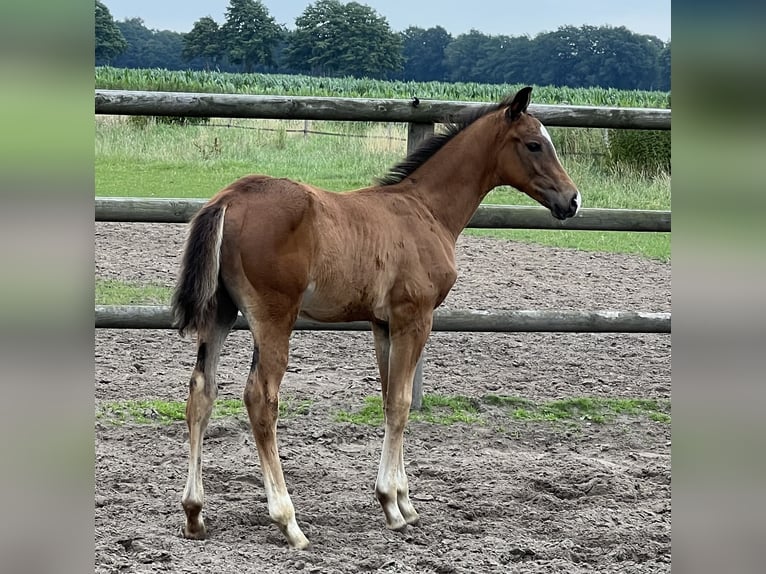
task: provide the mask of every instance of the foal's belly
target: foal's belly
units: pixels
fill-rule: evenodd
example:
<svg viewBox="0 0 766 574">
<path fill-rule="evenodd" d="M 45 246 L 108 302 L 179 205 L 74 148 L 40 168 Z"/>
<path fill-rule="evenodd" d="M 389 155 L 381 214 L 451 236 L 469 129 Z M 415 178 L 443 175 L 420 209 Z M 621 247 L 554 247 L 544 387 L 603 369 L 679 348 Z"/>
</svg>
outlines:
<svg viewBox="0 0 766 574">
<path fill-rule="evenodd" d="M 326 322 L 370 321 L 375 319 L 374 303 L 368 300 L 365 293 L 359 293 L 353 288 L 335 290 L 331 293 L 319 290 L 313 281 L 304 292 L 300 309 L 301 316 L 318 321 Z"/>
</svg>

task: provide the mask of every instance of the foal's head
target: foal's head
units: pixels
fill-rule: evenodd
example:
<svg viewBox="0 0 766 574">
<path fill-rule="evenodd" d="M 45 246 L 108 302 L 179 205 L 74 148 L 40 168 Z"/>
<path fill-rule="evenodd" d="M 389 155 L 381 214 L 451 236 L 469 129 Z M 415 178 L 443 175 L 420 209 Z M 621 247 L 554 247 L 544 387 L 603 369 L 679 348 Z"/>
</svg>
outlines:
<svg viewBox="0 0 766 574">
<path fill-rule="evenodd" d="M 580 208 L 581 198 L 579 191 L 560 163 L 549 134 L 540 121 L 526 112 L 530 99 L 532 87 L 525 87 L 516 94 L 510 104 L 501 107 L 506 127 L 498 157 L 498 171 L 503 184 L 508 184 L 528 195 L 550 210 L 553 216 L 561 220 L 574 216 Z"/>
</svg>

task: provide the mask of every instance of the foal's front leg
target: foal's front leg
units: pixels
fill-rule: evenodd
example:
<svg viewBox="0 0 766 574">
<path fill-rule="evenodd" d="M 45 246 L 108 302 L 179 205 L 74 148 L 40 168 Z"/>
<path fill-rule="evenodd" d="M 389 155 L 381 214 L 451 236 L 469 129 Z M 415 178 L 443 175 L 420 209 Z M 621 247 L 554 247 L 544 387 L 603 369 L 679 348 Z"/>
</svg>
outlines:
<svg viewBox="0 0 766 574">
<path fill-rule="evenodd" d="M 431 329 L 432 317 L 431 315 L 419 319 L 411 320 L 400 326 L 393 321 L 387 334 L 381 329 L 374 330 L 383 391 L 385 422 L 384 440 L 379 469 L 375 487 L 376 495 L 383 509 L 388 528 L 399 531 L 408 524 L 418 523 L 419 517 L 410 500 L 407 476 L 405 471 L 403 453 L 403 433 L 408 419 L 412 396 L 412 388 L 417 362 L 422 352 Z M 381 351 L 388 351 L 386 371 Z"/>
</svg>

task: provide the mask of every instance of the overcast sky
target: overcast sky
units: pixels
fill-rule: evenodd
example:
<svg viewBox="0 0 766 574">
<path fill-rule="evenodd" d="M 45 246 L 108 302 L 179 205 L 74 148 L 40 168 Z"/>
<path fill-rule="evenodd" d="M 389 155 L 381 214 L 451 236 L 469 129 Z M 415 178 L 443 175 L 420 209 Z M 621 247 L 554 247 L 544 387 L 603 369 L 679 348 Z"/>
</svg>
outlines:
<svg viewBox="0 0 766 574">
<path fill-rule="evenodd" d="M 471 0 L 460 2 L 445 0 L 356 0 L 373 8 L 379 15 L 384 16 L 394 31 L 402 31 L 411 25 L 426 28 L 441 26 L 454 36 L 475 29 L 485 34 L 518 36 L 525 35 L 534 36 L 541 32 L 554 30 L 563 25 L 624 26 L 637 33 L 653 35 L 665 41 L 671 38 L 671 0 L 536 0 L 529 2 L 515 2 L 511 0 Z M 147 28 L 188 32 L 199 18 L 209 16 L 222 25 L 229 0 L 101 0 L 109 9 L 115 20 L 136 17 L 142 18 Z M 312 1 L 308 0 L 261 0 L 278 23 L 294 28 L 295 20 Z"/>
</svg>

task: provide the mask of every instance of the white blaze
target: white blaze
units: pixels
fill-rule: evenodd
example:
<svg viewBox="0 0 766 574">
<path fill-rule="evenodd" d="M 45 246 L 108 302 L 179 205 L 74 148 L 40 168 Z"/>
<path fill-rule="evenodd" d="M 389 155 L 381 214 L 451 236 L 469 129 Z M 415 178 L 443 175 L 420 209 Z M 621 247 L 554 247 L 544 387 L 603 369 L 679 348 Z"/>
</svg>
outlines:
<svg viewBox="0 0 766 574">
<path fill-rule="evenodd" d="M 541 135 L 550 142 L 551 145 L 558 160 L 558 157 L 552 139 L 549 133 L 543 124 L 541 122 L 540 129 Z M 575 216 L 579 211 L 582 204 L 581 193 L 578 190 L 575 200 L 577 206 Z"/>
<path fill-rule="evenodd" d="M 540 124 L 540 130 L 543 137 L 548 140 L 552 147 L 554 151 L 554 154 L 558 157 L 551 137 L 549 133 L 543 124 Z"/>
</svg>

